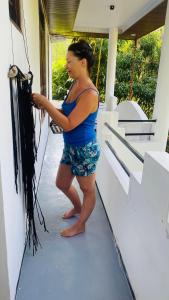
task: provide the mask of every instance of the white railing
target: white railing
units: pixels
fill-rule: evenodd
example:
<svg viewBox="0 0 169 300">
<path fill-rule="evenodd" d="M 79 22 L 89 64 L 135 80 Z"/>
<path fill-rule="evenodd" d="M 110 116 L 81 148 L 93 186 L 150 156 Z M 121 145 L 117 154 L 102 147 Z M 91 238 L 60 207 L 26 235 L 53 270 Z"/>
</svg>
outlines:
<svg viewBox="0 0 169 300">
<path fill-rule="evenodd" d="M 97 184 L 112 228 L 126 268 L 131 284 L 137 299 L 144 300 L 169 300 L 169 286 L 166 278 L 169 278 L 169 226 L 168 222 L 169 198 L 168 194 L 169 176 L 169 154 L 165 152 L 155 151 L 145 151 L 153 145 L 149 141 L 145 141 L 137 143 L 137 151 L 144 157 L 144 164 L 122 143 L 117 136 L 112 133 L 108 127 L 103 124 L 107 122 L 122 138 L 126 138 L 124 129 L 118 127 L 118 114 L 114 112 L 101 111 L 99 115 L 97 127 L 98 137 L 101 148 L 101 155 L 97 170 Z M 130 173 L 129 177 L 105 141 L 111 145 L 120 159 L 127 167 Z M 136 144 L 132 143 L 132 146 Z"/>
</svg>

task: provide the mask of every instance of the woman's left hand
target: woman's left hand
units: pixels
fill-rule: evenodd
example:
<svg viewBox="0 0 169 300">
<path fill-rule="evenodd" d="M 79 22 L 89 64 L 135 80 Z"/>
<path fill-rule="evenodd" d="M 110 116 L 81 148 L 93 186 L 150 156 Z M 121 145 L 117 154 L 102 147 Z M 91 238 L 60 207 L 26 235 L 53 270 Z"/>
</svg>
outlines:
<svg viewBox="0 0 169 300">
<path fill-rule="evenodd" d="M 44 108 L 44 105 L 47 100 L 48 99 L 44 96 L 40 94 L 36 93 L 32 93 L 32 99 L 35 104 L 38 108 Z"/>
</svg>

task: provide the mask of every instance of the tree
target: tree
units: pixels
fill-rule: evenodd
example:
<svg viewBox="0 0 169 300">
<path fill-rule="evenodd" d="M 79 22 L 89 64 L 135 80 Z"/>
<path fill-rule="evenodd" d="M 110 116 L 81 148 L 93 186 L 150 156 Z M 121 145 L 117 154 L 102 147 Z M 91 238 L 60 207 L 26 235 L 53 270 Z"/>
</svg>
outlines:
<svg viewBox="0 0 169 300">
<path fill-rule="evenodd" d="M 70 80 L 68 76 L 67 72 L 65 68 L 66 60 L 66 54 L 67 48 L 71 41 L 70 39 L 58 39 L 57 42 L 52 44 L 52 98 L 55 99 L 63 99 L 67 92 L 70 86 Z"/>
<path fill-rule="evenodd" d="M 135 50 L 135 54 L 133 55 L 132 43 L 127 41 L 121 41 L 118 43 L 118 47 L 117 66 L 116 75 L 115 94 L 120 102 L 126 99 L 137 101 L 149 118 L 152 116 L 156 88 L 161 46 L 162 40 L 163 29 L 160 29 L 149 34 L 143 37 L 137 41 L 137 47 Z M 132 85 L 132 91 L 130 90 Z"/>
<path fill-rule="evenodd" d="M 118 98 L 118 103 L 127 99 L 137 101 L 149 118 L 151 117 L 153 109 L 156 86 L 162 40 L 163 29 L 159 29 L 141 38 L 137 42 L 137 47 L 133 47 L 133 41 L 118 40 L 118 51 L 116 69 L 115 96 Z M 100 95 L 101 101 L 105 101 L 106 75 L 107 65 L 108 43 L 108 39 L 103 39 L 87 38 L 87 40 L 94 49 L 95 59 L 95 63 L 91 75 L 93 82 L 97 85 Z M 72 42 L 66 40 L 65 46 L 57 44 L 56 50 L 61 52 L 62 57 L 56 56 L 53 63 L 53 99 L 62 99 L 70 85 L 70 80 L 65 69 L 64 70 L 63 54 L 65 58 L 67 46 Z M 79 38 L 74 39 L 76 42 Z"/>
</svg>

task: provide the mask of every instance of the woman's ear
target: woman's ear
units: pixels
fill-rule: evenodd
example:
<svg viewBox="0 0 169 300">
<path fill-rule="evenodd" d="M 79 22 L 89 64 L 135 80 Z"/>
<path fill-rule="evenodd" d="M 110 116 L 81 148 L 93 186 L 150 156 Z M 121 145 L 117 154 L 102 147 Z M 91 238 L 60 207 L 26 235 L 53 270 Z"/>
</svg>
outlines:
<svg viewBox="0 0 169 300">
<path fill-rule="evenodd" d="M 82 58 L 81 60 L 82 64 L 83 67 L 87 68 L 87 62 L 86 58 Z"/>
</svg>

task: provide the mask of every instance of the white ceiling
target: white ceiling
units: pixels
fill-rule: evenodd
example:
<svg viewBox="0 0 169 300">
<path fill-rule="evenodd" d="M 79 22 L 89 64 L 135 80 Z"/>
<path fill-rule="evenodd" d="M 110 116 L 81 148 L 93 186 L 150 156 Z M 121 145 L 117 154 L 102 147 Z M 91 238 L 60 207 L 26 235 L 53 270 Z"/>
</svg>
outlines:
<svg viewBox="0 0 169 300">
<path fill-rule="evenodd" d="M 114 27 L 118 27 L 120 32 L 127 30 L 131 26 L 137 21 L 162 2 L 164 0 L 81 0 L 78 11 L 76 17 L 73 30 L 75 31 L 94 32 L 107 33 L 110 28 Z M 110 11 L 110 5 L 115 5 L 115 9 Z"/>
</svg>

